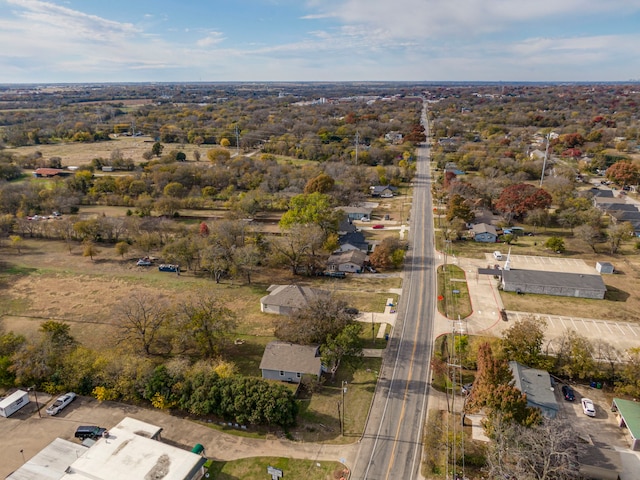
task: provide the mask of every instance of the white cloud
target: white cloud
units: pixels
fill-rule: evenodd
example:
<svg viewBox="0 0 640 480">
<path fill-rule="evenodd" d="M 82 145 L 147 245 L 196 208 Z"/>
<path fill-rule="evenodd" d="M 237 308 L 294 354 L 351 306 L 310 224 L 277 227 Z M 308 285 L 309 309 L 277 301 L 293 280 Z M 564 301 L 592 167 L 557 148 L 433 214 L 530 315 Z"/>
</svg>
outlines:
<svg viewBox="0 0 640 480">
<path fill-rule="evenodd" d="M 224 35 L 220 32 L 209 32 L 206 36 L 198 40 L 196 43 L 198 47 L 208 47 L 219 43 L 225 40 Z"/>
<path fill-rule="evenodd" d="M 316 15 L 336 18 L 347 24 L 362 24 L 386 30 L 390 36 L 403 38 L 464 37 L 499 31 L 517 26 L 516 24 L 541 20 L 566 18 L 568 22 L 584 16 L 607 13 L 622 15 L 640 10 L 640 0 L 448 0 L 312 0 L 307 3 L 317 11 Z"/>
</svg>

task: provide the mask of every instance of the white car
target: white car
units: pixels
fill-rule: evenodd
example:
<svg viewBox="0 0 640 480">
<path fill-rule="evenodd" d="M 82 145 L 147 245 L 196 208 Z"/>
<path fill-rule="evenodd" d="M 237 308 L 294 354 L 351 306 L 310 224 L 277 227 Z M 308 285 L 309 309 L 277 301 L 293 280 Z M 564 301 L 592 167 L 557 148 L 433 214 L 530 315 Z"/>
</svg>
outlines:
<svg viewBox="0 0 640 480">
<path fill-rule="evenodd" d="M 582 398 L 581 402 L 582 404 L 583 411 L 587 416 L 594 417 L 596 416 L 595 407 L 591 399 L 586 398 Z"/>
<path fill-rule="evenodd" d="M 68 405 L 76 398 L 76 393 L 70 392 L 65 394 L 58 397 L 50 407 L 46 409 L 46 413 L 50 415 L 55 415 L 65 408 Z"/>
<path fill-rule="evenodd" d="M 493 257 L 497 260 L 502 260 L 503 257 L 500 251 L 494 251 L 493 253 Z"/>
</svg>

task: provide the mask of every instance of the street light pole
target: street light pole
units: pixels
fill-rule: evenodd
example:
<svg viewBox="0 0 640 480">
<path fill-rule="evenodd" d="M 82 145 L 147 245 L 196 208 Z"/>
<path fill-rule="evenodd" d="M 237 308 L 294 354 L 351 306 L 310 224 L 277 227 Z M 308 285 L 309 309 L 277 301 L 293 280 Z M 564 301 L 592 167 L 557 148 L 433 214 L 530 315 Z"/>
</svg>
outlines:
<svg viewBox="0 0 640 480">
<path fill-rule="evenodd" d="M 42 418 L 41 412 L 39 406 L 37 395 L 37 391 L 35 385 L 29 388 L 30 391 L 31 389 L 34 393 L 36 406 L 39 417 Z"/>
<path fill-rule="evenodd" d="M 343 380 L 342 383 L 342 414 L 341 431 L 341 435 L 344 436 L 344 429 L 346 418 L 345 394 L 347 390 L 346 386 L 348 382 Z"/>
</svg>

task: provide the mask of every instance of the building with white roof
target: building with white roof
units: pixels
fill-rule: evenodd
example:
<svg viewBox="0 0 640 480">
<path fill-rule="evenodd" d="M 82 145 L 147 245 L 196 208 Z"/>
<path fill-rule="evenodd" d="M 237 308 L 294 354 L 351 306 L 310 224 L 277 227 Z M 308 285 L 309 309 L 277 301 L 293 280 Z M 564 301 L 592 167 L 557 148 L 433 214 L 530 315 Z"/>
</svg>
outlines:
<svg viewBox="0 0 640 480">
<path fill-rule="evenodd" d="M 200 480 L 204 475 L 204 457 L 159 441 L 162 428 L 128 417 L 109 430 L 109 435 L 96 441 L 90 448 L 58 438 L 8 477 L 7 480 L 144 480 Z"/>
</svg>

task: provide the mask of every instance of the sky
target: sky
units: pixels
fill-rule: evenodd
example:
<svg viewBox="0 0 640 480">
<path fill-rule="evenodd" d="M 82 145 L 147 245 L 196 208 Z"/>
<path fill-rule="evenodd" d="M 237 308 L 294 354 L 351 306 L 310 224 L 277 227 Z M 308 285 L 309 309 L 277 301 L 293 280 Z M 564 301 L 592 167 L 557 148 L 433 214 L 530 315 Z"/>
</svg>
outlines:
<svg viewBox="0 0 640 480">
<path fill-rule="evenodd" d="M 535 81 L 620 81 L 640 80 L 640 0 L 125 0 L 0 0 L 0 83 L 167 82 L 388 81 Z"/>
</svg>

